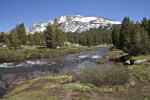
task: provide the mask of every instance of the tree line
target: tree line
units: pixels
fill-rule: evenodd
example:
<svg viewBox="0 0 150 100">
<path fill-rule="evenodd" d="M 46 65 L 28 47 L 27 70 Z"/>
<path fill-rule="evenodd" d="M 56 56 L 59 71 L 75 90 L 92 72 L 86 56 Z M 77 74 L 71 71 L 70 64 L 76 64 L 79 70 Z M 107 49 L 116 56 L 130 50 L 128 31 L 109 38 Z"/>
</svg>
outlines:
<svg viewBox="0 0 150 100">
<path fill-rule="evenodd" d="M 148 20 L 145 16 L 143 19 L 141 22 L 142 23 L 137 22 L 135 23 L 132 21 L 131 21 L 129 17 L 125 17 L 122 22 L 121 26 L 116 26 L 114 29 L 112 33 L 112 42 L 115 48 L 120 49 L 130 54 L 131 55 L 132 55 L 149 54 L 150 52 L 150 19 Z"/>
<path fill-rule="evenodd" d="M 6 44 L 8 48 L 20 49 L 23 45 L 27 45 L 31 46 L 35 45 L 46 46 L 48 48 L 56 48 L 58 46 L 62 47 L 63 45 L 64 47 L 64 42 L 66 41 L 67 37 L 65 33 L 60 29 L 59 30 L 59 25 L 57 21 L 58 20 L 55 20 L 53 25 L 48 24 L 45 31 L 41 33 L 36 32 L 33 34 L 29 33 L 29 34 L 26 33 L 24 23 L 19 24 L 21 25 L 15 25 L 17 26 L 13 29 L 7 34 L 3 32 L 1 32 L 0 37 L 0 43 L 5 44 Z"/>
<path fill-rule="evenodd" d="M 100 26 L 99 28 L 95 29 L 91 29 L 85 32 L 78 33 L 78 32 L 71 33 L 71 32 L 66 33 L 68 37 L 68 41 L 72 43 L 76 43 L 81 44 L 85 46 L 96 46 L 98 45 L 108 43 L 106 44 L 111 44 L 112 42 L 111 34 L 113 29 L 116 25 L 111 26 L 109 25 L 104 27 Z"/>
<path fill-rule="evenodd" d="M 16 27 L 15 28 L 11 30 L 9 34 L 7 34 L 3 32 L 0 34 L 0 42 L 7 45 L 9 47 L 20 48 L 22 44 L 23 45 L 26 45 L 27 43 L 27 37 L 24 25 L 24 23 L 19 24 L 21 25 L 16 25 Z"/>
<path fill-rule="evenodd" d="M 70 32 L 64 33 L 59 27 L 58 21 L 56 20 L 55 20 L 53 25 L 49 24 L 47 26 L 45 31 L 40 33 L 36 32 L 33 34 L 29 33 L 29 34 L 26 33 L 24 23 L 19 24 L 21 25 L 15 25 L 17 26 L 13 29 L 7 34 L 3 32 L 0 35 L 0 43 L 8 45 L 7 46 L 7 47 L 16 49 L 20 49 L 23 45 L 27 45 L 31 46 L 36 45 L 45 46 L 48 48 L 54 48 L 54 50 L 57 46 L 61 47 L 64 46 L 66 41 L 68 41 L 72 43 L 75 43 L 80 44 L 86 46 L 96 46 L 100 44 L 105 44 L 103 43 L 111 44 L 112 40 L 111 35 L 113 29 L 115 25 L 112 26 L 110 25 L 103 27 L 105 26 L 102 26 L 96 29 L 91 29 L 85 32 L 77 33 L 79 32 L 73 32 L 75 33 Z"/>
</svg>

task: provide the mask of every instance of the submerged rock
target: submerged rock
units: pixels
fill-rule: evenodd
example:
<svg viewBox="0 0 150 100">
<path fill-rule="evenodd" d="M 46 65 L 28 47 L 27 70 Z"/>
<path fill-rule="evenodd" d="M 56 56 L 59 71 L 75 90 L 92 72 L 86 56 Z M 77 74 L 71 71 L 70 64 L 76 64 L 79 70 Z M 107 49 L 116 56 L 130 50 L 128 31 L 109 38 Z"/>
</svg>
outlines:
<svg viewBox="0 0 150 100">
<path fill-rule="evenodd" d="M 103 64 L 105 61 L 106 60 L 101 57 L 100 57 L 96 59 L 96 62 L 99 64 Z"/>
<path fill-rule="evenodd" d="M 109 55 L 108 57 L 107 55 L 105 58 L 105 61 L 109 61 L 110 59 Z"/>
</svg>

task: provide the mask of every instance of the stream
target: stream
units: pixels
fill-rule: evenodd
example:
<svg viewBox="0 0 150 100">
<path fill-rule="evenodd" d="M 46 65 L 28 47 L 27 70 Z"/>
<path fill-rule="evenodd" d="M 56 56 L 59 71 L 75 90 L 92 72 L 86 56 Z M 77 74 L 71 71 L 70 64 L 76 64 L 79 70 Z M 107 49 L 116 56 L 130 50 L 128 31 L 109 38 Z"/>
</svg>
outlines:
<svg viewBox="0 0 150 100">
<path fill-rule="evenodd" d="M 63 56 L 56 57 L 50 58 L 45 58 L 32 60 L 28 60 L 20 62 L 0 63 L 0 88 L 1 90 L 10 86 L 11 85 L 16 83 L 17 85 L 17 82 L 31 79 L 36 78 L 35 74 L 36 70 L 41 76 L 44 75 L 44 72 L 51 72 L 58 73 L 62 71 L 62 70 L 66 68 L 75 70 L 77 71 L 82 69 L 86 66 L 92 66 L 97 65 L 96 60 L 96 58 L 103 57 L 105 56 L 105 52 L 109 49 L 107 48 L 97 48 L 97 49 L 86 51 L 81 52 L 72 54 L 70 54 Z M 105 65 L 110 63 L 111 62 L 106 62 Z"/>
</svg>

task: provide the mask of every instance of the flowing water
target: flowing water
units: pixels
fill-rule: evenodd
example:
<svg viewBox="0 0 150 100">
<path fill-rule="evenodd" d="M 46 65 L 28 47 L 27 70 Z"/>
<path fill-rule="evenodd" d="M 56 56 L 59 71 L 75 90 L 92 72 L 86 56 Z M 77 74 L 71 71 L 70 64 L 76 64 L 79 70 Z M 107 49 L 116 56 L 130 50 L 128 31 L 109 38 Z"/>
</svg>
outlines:
<svg viewBox="0 0 150 100">
<path fill-rule="evenodd" d="M 32 72 L 38 70 L 47 71 L 60 70 L 67 67 L 69 68 L 80 69 L 85 67 L 86 66 L 92 66 L 97 64 L 96 62 L 96 58 L 100 57 L 104 57 L 105 56 L 104 53 L 109 49 L 107 48 L 98 48 L 98 49 L 87 51 L 79 52 L 81 53 L 69 54 L 64 56 L 49 58 L 44 58 L 36 60 L 29 60 L 21 62 L 16 62 L 4 63 L 0 64 L 0 72 L 1 76 L 3 74 L 15 73 L 19 73 Z"/>
<path fill-rule="evenodd" d="M 107 48 L 98 48 L 98 49 L 87 51 L 85 51 L 73 54 L 69 54 L 64 56 L 49 58 L 45 58 L 33 60 L 28 60 L 21 62 L 16 62 L 4 63 L 0 64 L 0 81 L 1 83 L 4 82 L 8 84 L 9 85 L 17 79 L 17 78 L 22 79 L 30 79 L 34 78 L 35 77 L 31 77 L 33 74 L 33 72 L 37 71 L 46 72 L 44 71 L 57 72 L 55 73 L 60 72 L 65 68 L 70 68 L 75 70 L 79 70 L 84 68 L 86 66 L 90 66 L 97 65 L 96 60 L 96 58 L 100 57 L 104 57 L 105 52 L 109 49 Z M 2 83 L 1 86 L 2 88 Z M 28 77 L 30 76 L 30 78 Z M 5 87 L 4 85 L 3 87 Z"/>
</svg>

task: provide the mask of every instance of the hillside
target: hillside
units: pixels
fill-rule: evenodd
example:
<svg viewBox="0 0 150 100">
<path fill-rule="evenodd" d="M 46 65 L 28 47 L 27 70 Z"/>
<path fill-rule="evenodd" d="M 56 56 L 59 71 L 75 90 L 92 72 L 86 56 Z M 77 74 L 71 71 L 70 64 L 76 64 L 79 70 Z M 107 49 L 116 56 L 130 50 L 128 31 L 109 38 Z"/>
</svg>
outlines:
<svg viewBox="0 0 150 100">
<path fill-rule="evenodd" d="M 114 21 L 101 17 L 88 17 L 80 15 L 67 15 L 65 16 L 61 16 L 53 19 L 46 22 L 33 24 L 28 30 L 27 28 L 27 33 L 32 33 L 32 34 L 36 32 L 43 32 L 45 30 L 47 25 L 49 24 L 53 24 L 55 19 L 57 19 L 58 22 L 61 29 L 65 32 L 83 32 L 93 28 L 99 28 L 100 26 L 102 27 L 109 26 L 108 30 L 112 25 L 121 24 L 121 22 L 119 21 Z"/>
</svg>

